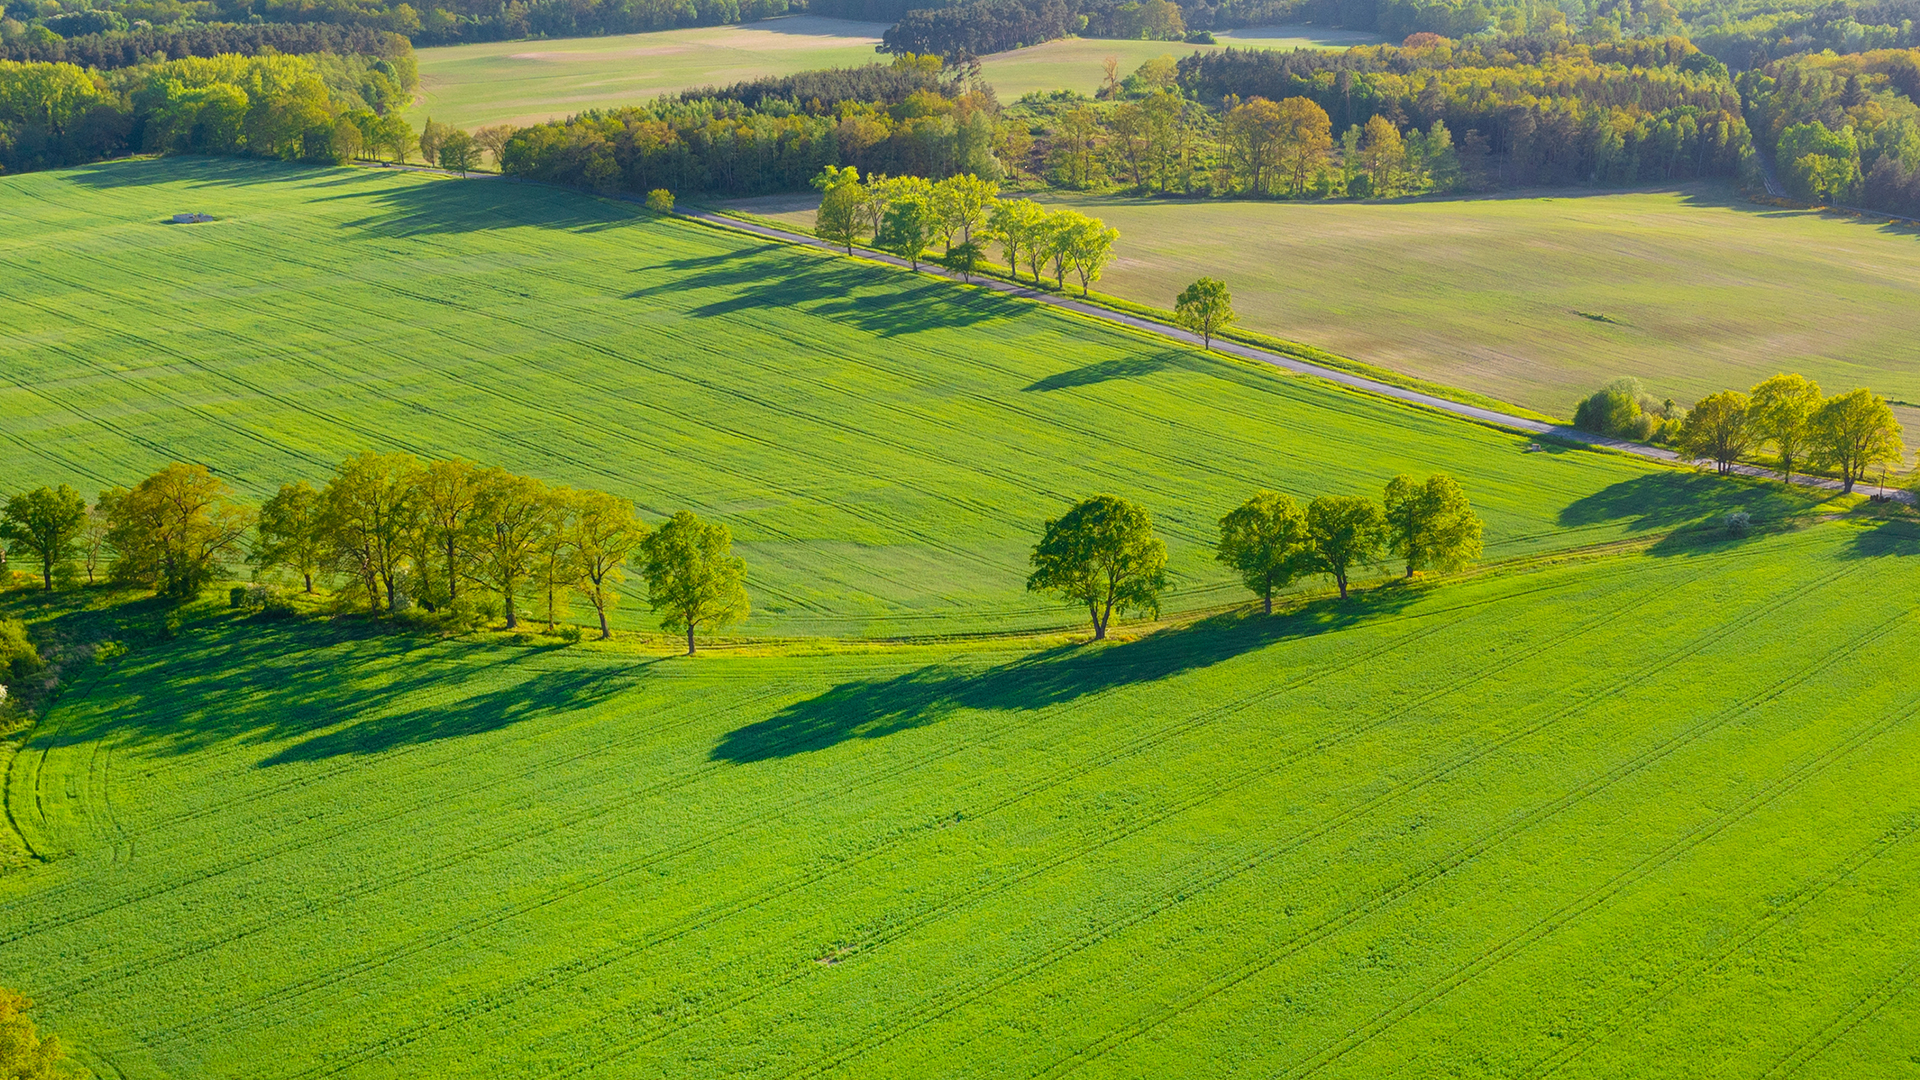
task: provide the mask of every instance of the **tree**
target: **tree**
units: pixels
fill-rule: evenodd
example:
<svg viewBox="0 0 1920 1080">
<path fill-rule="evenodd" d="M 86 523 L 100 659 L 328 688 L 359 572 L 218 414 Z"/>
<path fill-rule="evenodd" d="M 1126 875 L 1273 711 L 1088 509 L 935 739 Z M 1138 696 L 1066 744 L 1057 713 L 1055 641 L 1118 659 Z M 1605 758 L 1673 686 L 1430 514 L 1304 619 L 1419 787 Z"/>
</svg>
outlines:
<svg viewBox="0 0 1920 1080">
<path fill-rule="evenodd" d="M 396 610 L 400 599 L 401 572 L 407 556 L 408 535 L 418 527 L 418 511 L 414 481 L 421 464 L 407 453 L 381 454 L 369 451 L 343 461 L 322 491 L 322 528 L 330 546 L 331 558 L 353 569 L 357 581 L 366 594 L 369 614 Z"/>
<path fill-rule="evenodd" d="M 1874 465 L 1896 463 L 1902 459 L 1901 429 L 1885 399 L 1865 389 L 1857 389 L 1826 400 L 1815 413 L 1811 426 L 1813 458 L 1818 464 L 1840 470 L 1844 492 L 1851 492 L 1855 483 Z"/>
<path fill-rule="evenodd" d="M 1114 257 L 1113 246 L 1120 234 L 1116 228 L 1108 227 L 1100 219 L 1076 215 L 1077 219 L 1066 233 L 1068 255 L 1082 286 L 1083 297 L 1087 296 L 1091 281 L 1099 279 L 1104 268 Z"/>
<path fill-rule="evenodd" d="M 1388 483 L 1383 501 L 1383 516 L 1387 527 L 1387 549 L 1405 560 L 1407 578 L 1420 569 L 1453 570 L 1465 565 L 1481 554 L 1483 526 L 1457 482 L 1447 474 L 1433 474 L 1423 483 L 1403 473 Z"/>
<path fill-rule="evenodd" d="M 1755 443 L 1771 444 L 1776 449 L 1780 471 L 1790 481 L 1796 469 L 1808 452 L 1814 415 L 1820 406 L 1820 392 L 1817 384 L 1797 374 L 1777 374 L 1754 387 L 1749 398 L 1749 423 Z"/>
<path fill-rule="evenodd" d="M 1203 337 L 1203 348 L 1210 349 L 1211 337 L 1235 319 L 1230 293 L 1224 282 L 1208 277 L 1203 277 L 1183 290 L 1176 299 L 1176 320 L 1182 327 Z"/>
<path fill-rule="evenodd" d="M 918 270 L 919 260 L 931 243 L 938 216 L 928 191 L 907 188 L 896 193 L 888 204 L 881 229 L 875 241 L 878 245 L 908 260 L 914 269 Z"/>
<path fill-rule="evenodd" d="M 690 511 L 681 511 L 643 542 L 650 603 L 654 611 L 660 614 L 662 629 L 686 631 L 687 656 L 696 651 L 696 630 L 701 627 L 715 628 L 743 620 L 751 609 L 744 587 L 744 561 L 731 554 L 731 533 L 724 524 L 703 522 Z"/>
<path fill-rule="evenodd" d="M 970 174 L 959 174 L 940 181 L 934 188 L 934 203 L 938 216 L 938 227 L 949 250 L 953 245 L 953 237 L 958 233 L 962 243 L 971 243 L 974 230 L 982 225 L 998 193 L 998 185 Z"/>
<path fill-rule="evenodd" d="M 90 1074 L 70 1061 L 56 1036 L 39 1034 L 34 1024 L 24 1013 L 34 1002 L 11 989 L 0 988 L 0 1076 L 12 1080 L 77 1080 Z"/>
<path fill-rule="evenodd" d="M 511 125 L 494 125 L 477 129 L 473 134 L 474 141 L 493 159 L 496 169 L 500 168 L 507 143 L 517 130 Z"/>
<path fill-rule="evenodd" d="M 1224 140 L 1234 167 L 1245 189 L 1257 193 L 1267 193 L 1271 178 L 1278 171 L 1280 140 L 1286 123 L 1277 104 L 1267 98 L 1256 97 L 1227 111 L 1222 126 Z"/>
<path fill-rule="evenodd" d="M 89 586 L 95 583 L 96 574 L 107 552 L 107 536 L 110 525 L 110 517 L 108 505 L 97 499 L 95 503 L 88 511 L 87 521 L 83 529 L 81 541 L 82 557 Z"/>
<path fill-rule="evenodd" d="M 866 191 L 858 182 L 856 170 L 850 166 L 840 172 L 841 179 L 824 188 L 824 193 L 816 215 L 815 231 L 821 238 L 840 245 L 850 254 L 852 243 L 859 238 L 863 222 L 863 209 L 868 197 Z M 827 166 L 827 172 L 834 172 L 834 166 Z"/>
<path fill-rule="evenodd" d="M 415 498 L 414 527 L 416 531 L 414 546 L 419 552 L 414 568 L 417 576 L 430 584 L 436 576 L 441 579 L 428 598 L 430 603 L 457 601 L 463 584 L 472 577 L 471 568 L 478 542 L 474 512 L 480 493 L 480 469 L 468 460 L 455 458 L 429 461 L 410 478 Z"/>
<path fill-rule="evenodd" d="M 1691 458 L 1714 460 L 1721 475 L 1728 473 L 1733 463 L 1746 452 L 1754 439 L 1749 423 L 1749 402 L 1746 394 L 1730 390 L 1718 392 L 1698 401 L 1682 423 L 1676 441 L 1681 451 Z"/>
<path fill-rule="evenodd" d="M 1274 150 L 1275 164 L 1287 178 L 1289 195 L 1298 195 L 1306 190 L 1309 179 L 1318 177 L 1325 166 L 1333 144 L 1330 117 L 1322 107 L 1306 97 L 1291 97 L 1280 102 L 1276 143 Z"/>
<path fill-rule="evenodd" d="M 1075 211 L 1064 210 L 1045 214 L 1029 244 L 1028 253 L 1036 284 L 1040 284 L 1040 267 L 1043 262 L 1049 262 L 1056 279 L 1056 288 L 1064 289 L 1064 275 L 1072 260 L 1074 232 L 1085 216 Z"/>
<path fill-rule="evenodd" d="M 1364 128 L 1360 149 L 1362 162 L 1370 178 L 1371 192 L 1377 197 L 1391 194 L 1395 179 L 1405 163 L 1405 146 L 1401 133 L 1395 124 L 1382 116 L 1376 115 L 1369 119 Z"/>
<path fill-rule="evenodd" d="M 1311 501 L 1306 511 L 1311 569 L 1333 577 L 1343 600 L 1348 597 L 1350 572 L 1354 569 L 1377 561 L 1386 540 L 1386 522 L 1379 507 L 1370 500 L 1352 496 L 1320 496 Z"/>
<path fill-rule="evenodd" d="M 476 575 L 501 595 L 507 629 L 518 628 L 517 600 L 534 572 L 542 539 L 556 527 L 556 504 L 546 486 L 537 479 L 516 475 L 494 466 L 477 475 L 475 505 L 472 512 Z"/>
<path fill-rule="evenodd" d="M 424 161 L 431 165 L 436 161 L 440 144 L 448 131 L 447 126 L 438 124 L 428 116 L 415 142 Z"/>
<path fill-rule="evenodd" d="M 174 463 L 129 490 L 116 489 L 102 494 L 100 502 L 109 507 L 110 521 L 107 542 L 118 555 L 110 576 L 123 583 L 152 589 L 164 598 L 188 600 L 228 567 L 253 519 L 251 513 L 235 499 L 233 489 L 203 466 Z"/>
<path fill-rule="evenodd" d="M 1057 594 L 1069 602 L 1087 606 L 1095 640 L 1104 640 L 1113 612 L 1131 610 L 1157 615 L 1159 594 L 1167 586 L 1165 545 L 1155 537 L 1147 511 L 1136 504 L 1107 494 L 1080 501 L 1060 518 L 1046 521 L 1042 539 L 1032 552 L 1027 591 Z"/>
<path fill-rule="evenodd" d="M 617 601 L 618 594 L 614 587 L 624 579 L 623 569 L 631 557 L 638 553 L 652 530 L 638 519 L 632 501 L 602 492 L 589 490 L 579 493 L 567 531 L 577 573 L 576 586 L 592 604 L 598 616 L 602 641 L 612 637 L 607 614 Z"/>
<path fill-rule="evenodd" d="M 1031 199 L 997 200 L 988 220 L 988 230 L 991 236 L 1001 244 L 1009 269 L 1010 276 L 1017 278 L 1020 254 L 1034 243 L 1048 215 L 1045 209 Z M 1039 284 L 1037 259 L 1035 261 L 1035 283 Z"/>
<path fill-rule="evenodd" d="M 305 481 L 284 485 L 261 506 L 256 529 L 256 538 L 251 560 L 258 570 L 285 568 L 300 576 L 304 583 L 304 592 L 314 593 L 314 576 L 327 566 L 331 546 L 326 532 L 325 508 L 321 495 Z"/>
<path fill-rule="evenodd" d="M 1249 589 L 1262 598 L 1264 614 L 1272 614 L 1274 592 L 1295 580 L 1310 568 L 1306 518 L 1289 495 L 1263 489 L 1220 520 L 1216 560 L 1235 569 Z"/>
<path fill-rule="evenodd" d="M 984 260 L 979 245 L 971 241 L 966 241 L 952 247 L 939 260 L 940 264 L 960 274 L 968 282 L 979 270 Z"/>
<path fill-rule="evenodd" d="M 368 141 L 374 148 L 388 150 L 395 163 L 404 163 L 411 150 L 416 144 L 414 133 L 401 115 L 397 112 L 381 117 L 371 125 L 368 135 Z"/>
<path fill-rule="evenodd" d="M 548 488 L 550 521 L 548 527 L 534 539 L 534 565 L 543 601 L 542 613 L 548 633 L 554 632 L 558 621 L 567 608 L 567 595 L 571 587 L 579 578 L 574 559 L 571 524 L 578 496 L 570 487 L 561 486 Z"/>
<path fill-rule="evenodd" d="M 675 203 L 673 195 L 667 188 L 654 188 L 647 193 L 645 205 L 655 213 L 668 214 L 673 211 Z"/>
<path fill-rule="evenodd" d="M 435 152 L 438 163 L 442 169 L 459 172 L 463 176 L 477 168 L 481 160 L 481 146 L 472 136 L 463 130 L 455 128 L 446 131 L 438 141 Z"/>
<path fill-rule="evenodd" d="M 0 514 L 0 539 L 34 554 L 41 562 L 44 587 L 48 592 L 54 589 L 54 568 L 71 560 L 86 526 L 88 514 L 87 502 L 67 484 L 56 488 L 43 487 L 9 498 Z"/>
</svg>

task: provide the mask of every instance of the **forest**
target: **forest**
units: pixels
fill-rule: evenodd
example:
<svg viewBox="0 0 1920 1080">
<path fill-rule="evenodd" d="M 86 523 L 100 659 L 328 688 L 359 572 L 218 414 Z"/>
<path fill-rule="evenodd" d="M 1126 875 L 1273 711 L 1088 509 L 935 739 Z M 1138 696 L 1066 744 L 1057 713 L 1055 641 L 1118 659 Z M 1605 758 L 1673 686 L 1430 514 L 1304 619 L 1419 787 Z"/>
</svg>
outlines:
<svg viewBox="0 0 1920 1080">
<path fill-rule="evenodd" d="M 1782 59 L 1741 75 L 1741 89 L 1747 101 L 1756 143 L 1771 157 L 1780 180 L 1791 195 L 1810 202 L 1830 202 L 1920 217 L 1920 80 L 1920 50 L 1879 50 L 1844 56 L 1821 54 Z"/>
</svg>

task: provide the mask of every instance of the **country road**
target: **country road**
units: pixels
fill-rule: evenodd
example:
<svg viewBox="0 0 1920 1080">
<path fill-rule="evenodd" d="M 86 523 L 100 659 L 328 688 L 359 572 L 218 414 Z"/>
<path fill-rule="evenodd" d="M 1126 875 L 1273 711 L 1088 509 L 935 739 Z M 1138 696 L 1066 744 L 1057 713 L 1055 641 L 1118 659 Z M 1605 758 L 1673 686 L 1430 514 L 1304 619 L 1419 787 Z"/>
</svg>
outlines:
<svg viewBox="0 0 1920 1080">
<path fill-rule="evenodd" d="M 1289 355 L 1216 338 L 1212 350 L 1331 381 L 1344 386 L 1520 432 L 1547 436 L 1555 440 L 1604 448 L 1674 464 L 1686 464 L 1671 450 L 1588 433 L 1568 425 L 1551 424 L 1446 399 L 1305 361 Z M 1025 298 L 1190 345 L 1201 346 L 1200 336 L 1180 328 L 994 278 L 978 277 L 974 284 L 1002 293 Z M 717 227 L 842 254 L 842 249 L 809 235 L 706 211 L 681 211 L 681 216 Z M 1808 487 L 1837 491 L 1843 486 L 1836 480 L 1796 475 L 1791 482 Z M 862 248 L 860 257 L 912 270 L 906 259 Z M 1734 465 L 1733 472 L 1747 477 L 1781 479 L 1777 472 L 1749 465 Z M 924 263 L 919 271 L 957 279 L 957 275 Z M 1904 502 L 1913 502 L 1911 493 L 1899 489 L 1893 495 Z"/>
</svg>

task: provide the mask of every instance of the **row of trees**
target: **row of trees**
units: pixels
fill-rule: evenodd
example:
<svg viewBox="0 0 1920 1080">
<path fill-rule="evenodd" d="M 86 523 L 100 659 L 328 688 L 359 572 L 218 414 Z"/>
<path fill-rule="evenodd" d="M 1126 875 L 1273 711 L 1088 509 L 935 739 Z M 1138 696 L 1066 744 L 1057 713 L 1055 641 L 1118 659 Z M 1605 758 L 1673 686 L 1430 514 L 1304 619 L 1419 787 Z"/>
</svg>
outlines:
<svg viewBox="0 0 1920 1080">
<path fill-rule="evenodd" d="M 1110 262 L 1119 233 L 1099 220 L 1071 210 L 1049 211 L 1030 199 L 1000 199 L 997 185 L 969 174 L 934 182 L 918 177 L 873 176 L 862 182 L 857 169 L 828 167 L 815 178 L 814 186 L 823 193 L 815 224 L 816 234 L 851 251 L 854 243 L 869 237 L 874 246 L 905 257 L 916 268 L 936 242 L 943 246 L 939 261 L 969 278 L 983 265 L 988 244 L 999 245 L 1010 275 L 1018 277 L 1024 259 L 1037 285 L 1043 268 L 1050 268 L 1058 287 L 1063 288 L 1067 272 L 1076 274 L 1084 295 Z"/>
<path fill-rule="evenodd" d="M 1216 559 L 1234 570 L 1271 615 L 1274 595 L 1305 575 L 1322 574 L 1333 580 L 1345 600 L 1353 574 L 1391 555 L 1403 561 L 1407 578 L 1423 570 L 1456 570 L 1480 556 L 1483 526 L 1456 481 L 1444 473 L 1421 480 L 1401 474 L 1387 484 L 1382 503 L 1355 496 L 1319 496 L 1302 508 L 1287 494 L 1263 489 L 1220 519 Z M 1160 595 L 1168 585 L 1165 545 L 1154 534 L 1148 511 L 1129 500 L 1102 494 L 1079 502 L 1059 518 L 1046 521 L 1043 537 L 1032 551 L 1028 591 L 1053 595 L 1087 610 L 1095 640 L 1104 639 L 1114 613 L 1158 614 Z"/>
<path fill-rule="evenodd" d="M 337 604 L 379 616 L 417 609 L 458 623 L 483 620 L 498 609 L 508 630 L 521 626 L 521 604 L 530 601 L 550 632 L 566 617 L 573 597 L 590 603 L 604 639 L 611 636 L 609 617 L 629 565 L 640 570 L 663 629 L 685 631 L 689 654 L 696 647 L 696 632 L 733 624 L 748 615 L 744 562 L 732 554 L 730 530 L 681 510 L 656 530 L 640 519 L 631 501 L 603 492 L 568 488 L 459 459 L 424 461 L 411 455 L 364 453 L 344 461 L 320 489 L 302 481 L 286 485 L 257 509 L 240 502 L 232 487 L 202 466 L 175 463 L 132 487 L 105 490 L 92 505 L 66 484 L 15 495 L 0 510 L 0 537 L 13 555 L 31 554 L 48 590 L 77 578 L 82 566 L 90 583 L 103 568 L 109 581 L 179 600 L 190 599 L 245 561 L 262 577 L 288 575 L 306 594 L 333 585 Z"/>
<path fill-rule="evenodd" d="M 1717 392 L 1697 402 L 1680 423 L 1674 440 L 1679 450 L 1695 460 L 1711 460 L 1723 474 L 1747 455 L 1771 449 L 1773 465 L 1787 478 L 1811 468 L 1835 471 L 1847 493 L 1875 467 L 1896 466 L 1903 461 L 1902 430 L 1886 400 L 1862 388 L 1824 399 L 1817 383 L 1797 374 L 1779 374 L 1762 381 L 1748 393 L 1732 390 Z"/>
</svg>

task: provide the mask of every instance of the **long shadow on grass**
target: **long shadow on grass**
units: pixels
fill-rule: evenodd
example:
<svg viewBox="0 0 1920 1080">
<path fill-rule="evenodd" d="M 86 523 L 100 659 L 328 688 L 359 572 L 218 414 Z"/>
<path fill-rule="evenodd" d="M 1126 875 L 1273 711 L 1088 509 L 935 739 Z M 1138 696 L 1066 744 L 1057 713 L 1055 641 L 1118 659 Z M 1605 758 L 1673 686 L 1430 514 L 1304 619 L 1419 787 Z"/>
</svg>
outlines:
<svg viewBox="0 0 1920 1080">
<path fill-rule="evenodd" d="M 1276 643 L 1343 630 L 1404 609 L 1418 595 L 1414 589 L 1385 588 L 1357 594 L 1347 602 L 1327 601 L 1281 616 L 1231 615 L 1214 617 L 1186 627 L 1162 631 L 1128 644 L 1057 647 L 982 671 L 928 666 L 892 678 L 850 681 L 786 708 L 771 718 L 728 732 L 710 752 L 711 759 L 742 763 L 782 758 L 824 749 L 854 739 L 875 739 L 934 723 L 959 710 L 1033 711 L 1123 686 L 1150 683 L 1216 664 Z"/>
<path fill-rule="evenodd" d="M 773 310 L 796 309 L 888 337 L 939 329 L 970 327 L 987 321 L 1033 315 L 1039 308 L 1026 302 L 986 290 L 964 290 L 944 281 L 907 275 L 893 269 L 841 260 L 825 260 L 790 249 L 754 247 L 708 256 L 663 261 L 643 269 L 661 276 L 660 282 L 626 293 L 628 300 L 665 296 L 681 297 L 704 289 L 730 294 L 689 311 L 696 318 L 715 318 Z"/>
<path fill-rule="evenodd" d="M 159 754 L 184 754 L 223 743 L 278 745 L 261 767 L 352 754 L 375 754 L 401 746 L 492 731 L 547 714 L 587 707 L 630 686 L 644 673 L 646 663 L 609 663 L 551 657 L 560 647 L 527 647 L 491 641 L 395 634 L 387 627 L 356 619 L 278 622 L 225 616 L 188 623 L 175 640 L 159 640 L 130 626 L 133 652 L 79 694 L 88 699 L 65 702 L 66 722 L 34 738 L 37 745 L 71 744 L 112 735 L 119 746 Z"/>
<path fill-rule="evenodd" d="M 1898 557 L 1920 555 L 1920 529 L 1909 521 L 1889 520 L 1857 531 L 1843 553 L 1843 557 L 1864 559 Z"/>
<path fill-rule="evenodd" d="M 1202 363 L 1196 355 L 1183 350 L 1169 349 L 1159 353 L 1100 361 L 1050 375 L 1022 388 L 1027 392 L 1045 392 L 1089 386 L 1111 381 L 1142 378 L 1162 371 L 1199 369 Z"/>
<path fill-rule="evenodd" d="M 1673 528 L 1690 523 L 1703 522 L 1736 511 L 1745 511 L 1757 522 L 1776 521 L 1802 511 L 1818 502 L 1821 497 L 1780 483 L 1719 477 L 1713 474 L 1661 471 L 1623 480 L 1571 502 L 1558 513 L 1559 524 L 1570 528 L 1625 520 L 1631 530 L 1644 531 Z"/>
</svg>

